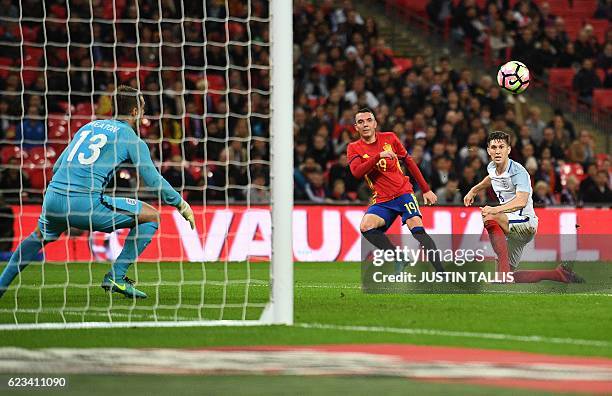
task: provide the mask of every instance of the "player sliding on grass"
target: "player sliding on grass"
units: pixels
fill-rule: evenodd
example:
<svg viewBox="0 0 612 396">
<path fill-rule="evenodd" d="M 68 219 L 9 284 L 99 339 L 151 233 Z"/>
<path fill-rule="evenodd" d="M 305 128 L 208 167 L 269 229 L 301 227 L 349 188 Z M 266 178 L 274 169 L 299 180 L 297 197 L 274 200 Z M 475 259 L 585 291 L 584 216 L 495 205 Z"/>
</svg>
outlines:
<svg viewBox="0 0 612 396">
<path fill-rule="evenodd" d="M 501 131 L 495 131 L 488 136 L 487 151 L 492 160 L 487 167 L 488 176 L 468 192 L 464 199 L 465 206 L 469 206 L 473 203 L 475 195 L 480 191 L 492 186 L 495 193 L 501 205 L 495 207 L 487 206 L 481 208 L 484 225 L 489 235 L 492 246 L 498 258 L 497 267 L 497 272 L 508 272 L 517 269 L 524 247 L 533 239 L 538 227 L 538 218 L 535 213 L 533 206 L 530 176 L 523 166 L 508 158 L 511 150 L 509 134 Z M 534 283 L 543 280 L 549 280 L 567 283 L 579 283 L 584 281 L 569 268 L 564 265 L 559 265 L 555 270 L 544 270 L 514 271 L 514 279 L 515 283 Z"/>
<path fill-rule="evenodd" d="M 133 298 L 147 298 L 146 294 L 134 287 L 132 282 L 126 275 L 128 269 L 150 242 L 158 227 L 159 217 L 158 212 L 151 205 L 131 198 L 111 197 L 103 194 L 104 188 L 119 166 L 124 162 L 129 161 L 136 166 L 139 174 L 147 186 L 161 192 L 162 201 L 177 208 L 193 229 L 195 225 L 193 210 L 159 173 L 152 162 L 147 145 L 137 135 L 140 120 L 144 114 L 144 99 L 135 88 L 120 86 L 117 91 L 115 106 L 116 120 L 96 120 L 83 126 L 60 156 L 53 168 L 53 176 L 45 195 L 41 214 L 35 231 L 20 243 L 0 277 L 0 297 L 4 294 L 11 282 L 34 258 L 45 244 L 57 240 L 69 227 L 109 233 L 126 227 L 131 229 L 121 252 L 112 267 L 111 271 L 104 276 L 101 286 L 106 290 L 111 290 Z"/>
<path fill-rule="evenodd" d="M 390 242 L 385 233 L 399 215 L 402 219 L 402 223 L 407 225 L 412 234 L 426 251 L 437 249 L 435 243 L 424 229 L 420 209 L 413 191 L 412 185 L 408 177 L 404 175 L 400 165 L 399 158 L 405 163 L 410 174 L 415 179 L 423 193 L 424 204 L 436 204 L 437 198 L 429 187 L 417 165 L 393 132 L 376 132 L 377 123 L 371 110 L 366 108 L 358 111 L 355 117 L 355 127 L 360 136 L 359 140 L 349 144 L 347 148 L 347 155 L 351 172 L 357 179 L 364 178 L 372 190 L 372 194 L 370 205 L 360 224 L 360 230 L 363 236 L 377 248 L 387 250 L 395 250 L 395 246 Z M 432 264 L 437 272 L 444 271 L 440 262 L 434 257 Z"/>
</svg>

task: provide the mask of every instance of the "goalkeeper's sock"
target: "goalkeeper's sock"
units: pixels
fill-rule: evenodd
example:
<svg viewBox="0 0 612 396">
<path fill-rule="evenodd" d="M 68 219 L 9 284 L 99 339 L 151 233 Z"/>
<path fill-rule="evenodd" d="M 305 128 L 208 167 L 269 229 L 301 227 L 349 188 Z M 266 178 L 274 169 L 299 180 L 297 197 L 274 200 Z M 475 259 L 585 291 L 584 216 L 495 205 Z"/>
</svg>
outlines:
<svg viewBox="0 0 612 396">
<path fill-rule="evenodd" d="M 567 283 L 567 281 L 560 272 L 556 269 L 552 270 L 523 270 L 514 272 L 514 283 L 536 283 L 543 280 L 548 280 Z"/>
<path fill-rule="evenodd" d="M 35 232 L 33 233 L 23 240 L 13 254 L 4 270 L 0 276 L 0 297 L 4 294 L 10 284 L 14 279 L 30 262 L 34 260 L 43 246 L 43 244 L 39 239 Z"/>
<path fill-rule="evenodd" d="M 496 221 L 492 220 L 487 220 L 484 225 L 488 232 L 493 249 L 497 255 L 498 259 L 498 265 L 495 271 L 502 272 L 510 272 L 510 267 L 508 249 L 507 244 L 506 237 L 501 227 Z"/>
<path fill-rule="evenodd" d="M 415 239 L 419 242 L 421 246 L 425 251 L 426 255 L 429 259 L 436 272 L 444 272 L 444 269 L 436 253 L 437 249 L 435 243 L 431 237 L 426 233 L 424 227 L 415 227 L 410 230 Z M 429 254 L 430 250 L 433 253 Z"/>
<path fill-rule="evenodd" d="M 158 228 L 159 224 L 156 222 L 146 222 L 138 225 L 131 229 L 127 237 L 123 248 L 112 267 L 112 274 L 114 278 L 120 278 L 126 275 L 128 268 L 144 250 L 147 247 Z"/>
</svg>

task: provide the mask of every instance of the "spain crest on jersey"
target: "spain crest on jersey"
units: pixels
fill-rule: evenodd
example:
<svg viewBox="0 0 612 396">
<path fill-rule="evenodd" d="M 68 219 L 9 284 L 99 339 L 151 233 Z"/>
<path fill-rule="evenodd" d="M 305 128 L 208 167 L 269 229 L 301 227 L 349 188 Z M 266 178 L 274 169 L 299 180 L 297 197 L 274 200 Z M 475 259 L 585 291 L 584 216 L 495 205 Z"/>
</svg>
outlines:
<svg viewBox="0 0 612 396">
<path fill-rule="evenodd" d="M 383 150 L 389 152 L 393 152 L 392 146 L 388 143 L 385 143 L 383 146 Z"/>
</svg>

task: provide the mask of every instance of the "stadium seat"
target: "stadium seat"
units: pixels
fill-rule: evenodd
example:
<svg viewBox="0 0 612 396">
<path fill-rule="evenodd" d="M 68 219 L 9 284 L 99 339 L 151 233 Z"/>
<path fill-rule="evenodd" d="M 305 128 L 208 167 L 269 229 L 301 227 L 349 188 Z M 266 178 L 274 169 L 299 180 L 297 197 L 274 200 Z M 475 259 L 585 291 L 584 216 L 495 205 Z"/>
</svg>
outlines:
<svg viewBox="0 0 612 396">
<path fill-rule="evenodd" d="M 191 162 L 188 169 L 191 175 L 194 179 L 195 181 L 199 181 L 205 168 L 204 163 L 200 162 Z"/>
<path fill-rule="evenodd" d="M 70 127 L 69 131 L 71 136 L 72 136 L 83 126 L 89 122 L 91 121 L 87 120 L 86 120 L 81 117 L 77 118 L 75 118 L 71 119 L 70 123 Z"/>
<path fill-rule="evenodd" d="M 593 118 L 598 122 L 601 112 L 612 112 L 612 89 L 593 89 Z"/>
<path fill-rule="evenodd" d="M 24 42 L 28 43 L 29 42 L 35 42 L 38 36 L 38 34 L 40 30 L 40 26 L 34 26 L 36 27 L 29 26 L 24 24 L 23 26 L 22 24 L 22 34 Z"/>
<path fill-rule="evenodd" d="M 135 77 L 138 70 L 138 64 L 135 62 L 123 62 L 125 63 L 121 64 L 120 69 L 118 72 L 118 76 L 120 81 L 124 83 Z"/>
<path fill-rule="evenodd" d="M 52 5 L 49 9 L 50 14 L 55 17 L 57 18 L 64 19 L 67 17 L 67 11 L 65 7 L 58 4 L 54 4 L 56 5 Z"/>
<path fill-rule="evenodd" d="M 8 145 L 3 147 L 0 151 L 0 156 L 2 164 L 7 164 L 11 158 L 23 158 L 24 160 L 28 158 L 28 153 L 24 150 L 22 150 L 20 146 L 16 145 Z"/>
<path fill-rule="evenodd" d="M 598 168 L 602 168 L 605 161 L 611 158 L 609 154 L 605 153 L 597 153 L 595 157 L 596 165 L 597 163 Z"/>
<path fill-rule="evenodd" d="M 607 31 L 610 29 L 610 23 L 606 20 L 594 19 L 590 19 L 586 22 L 594 27 L 593 33 L 597 40 L 599 44 L 604 44 Z"/>
<path fill-rule="evenodd" d="M 40 164 L 45 165 L 45 160 L 47 165 L 54 163 L 57 156 L 56 151 L 53 147 L 49 146 L 45 147 L 46 146 L 40 146 L 38 147 L 33 147 L 28 150 L 29 158 L 32 162 L 36 164 Z"/>
<path fill-rule="evenodd" d="M 584 171 L 582 165 L 577 163 L 567 163 L 560 167 L 560 177 L 561 185 L 564 186 L 567 184 L 567 179 L 571 176 L 575 176 L 580 183 L 584 177 Z"/>
<path fill-rule="evenodd" d="M 12 58 L 0 57 L 0 78 L 5 79 L 9 76 L 10 72 L 10 67 L 12 66 L 13 62 Z"/>
<path fill-rule="evenodd" d="M 44 49 L 40 47 L 24 46 L 25 54 L 24 61 L 24 65 L 35 66 L 39 66 L 41 58 L 44 56 Z"/>
<path fill-rule="evenodd" d="M 564 92 L 569 93 L 572 89 L 573 79 L 576 71 L 572 68 L 549 68 L 548 88 L 549 100 L 553 100 L 555 96 L 559 94 Z"/>
<path fill-rule="evenodd" d="M 90 116 L 94 114 L 95 114 L 94 108 L 90 102 L 85 102 L 83 103 L 79 103 L 75 108 L 73 111 L 73 115 L 85 115 Z"/>
<path fill-rule="evenodd" d="M 412 60 L 409 58 L 399 57 L 395 57 L 394 56 L 393 61 L 395 67 L 399 73 L 402 73 L 412 68 Z"/>
</svg>

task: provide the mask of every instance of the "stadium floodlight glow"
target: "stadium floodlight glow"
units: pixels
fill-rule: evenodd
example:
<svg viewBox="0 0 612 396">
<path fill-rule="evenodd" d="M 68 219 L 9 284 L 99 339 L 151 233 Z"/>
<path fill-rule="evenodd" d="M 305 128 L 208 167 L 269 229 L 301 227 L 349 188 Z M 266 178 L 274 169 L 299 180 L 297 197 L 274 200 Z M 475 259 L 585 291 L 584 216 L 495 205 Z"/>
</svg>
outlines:
<svg viewBox="0 0 612 396">
<path fill-rule="evenodd" d="M 25 110 L 14 120 L 19 123 L 27 114 L 26 97 L 39 94 L 44 102 L 47 138 L 43 146 L 45 150 L 55 146 L 49 123 L 64 122 L 70 136 L 74 136 L 80 126 L 97 116 L 81 113 L 72 99 L 84 94 L 71 84 L 73 71 L 81 71 L 86 63 L 71 63 L 71 51 L 66 49 L 67 65 L 62 71 L 48 59 L 52 51 L 62 52 L 63 47 L 85 49 L 89 57 L 89 69 L 85 70 L 93 82 L 97 72 L 112 72 L 115 87 L 120 85 L 121 73 L 132 73 L 145 98 L 176 93 L 180 100 L 174 104 L 179 111 L 168 116 L 185 130 L 187 117 L 195 116 L 186 104 L 186 96 L 201 95 L 204 99 L 204 135 L 199 142 L 206 146 L 210 141 L 206 124 L 206 118 L 225 119 L 225 150 L 236 139 L 226 121 L 230 118 L 249 121 L 252 116 L 269 121 L 269 137 L 253 134 L 249 123 L 247 135 L 238 137 L 248 147 L 258 139 L 269 145 L 270 161 L 261 161 L 270 169 L 270 250 L 269 280 L 256 277 L 265 265 L 251 260 L 248 254 L 244 263 L 230 262 L 231 256 L 226 253 L 219 262 L 209 262 L 206 250 L 201 255 L 201 261 L 193 260 L 188 244 L 200 242 L 202 251 L 209 245 L 200 238 L 210 219 L 196 209 L 196 233 L 186 224 L 175 223 L 183 249 L 177 263 L 135 263 L 132 268 L 139 286 L 151 293 L 149 299 L 136 301 L 114 294 L 105 295 L 100 287 L 99 268 L 109 268 L 108 264 L 98 264 L 96 255 L 117 246 L 118 235 L 104 238 L 105 249 L 93 242 L 95 234 L 91 232 L 92 259 L 85 263 L 74 263 L 68 238 L 53 243 L 65 245 L 67 256 L 63 265 L 32 265 L 15 279 L 10 290 L 0 301 L 0 330 L 23 329 L 219 326 L 251 326 L 275 324 L 293 325 L 293 261 L 292 238 L 293 188 L 293 48 L 292 1 L 270 0 L 268 16 L 252 15 L 253 6 L 250 0 L 244 2 L 245 15 L 233 15 L 226 0 L 224 16 L 208 16 L 206 8 L 202 19 L 186 13 L 187 1 L 177 6 L 180 21 L 160 11 L 160 20 L 147 19 L 136 5 L 135 20 L 132 12 L 125 20 L 115 9 L 110 20 L 100 19 L 90 5 L 91 18 L 73 15 L 68 2 L 66 20 L 62 22 L 42 4 L 43 18 L 22 17 L 25 13 L 20 3 L 19 29 L 23 31 L 25 25 L 38 24 L 45 42 L 28 42 L 28 38 L 21 38 L 21 70 L 16 73 L 22 81 L 20 97 Z M 211 70 L 225 78 L 225 87 L 203 85 L 187 88 L 185 53 L 178 56 L 179 68 L 174 63 L 178 59 L 165 60 L 163 55 L 176 53 L 158 46 L 156 50 L 160 66 L 158 70 L 143 58 L 140 49 L 156 47 L 142 39 L 140 29 L 135 29 L 136 42 L 119 42 L 118 26 L 128 24 L 153 26 L 162 46 L 167 38 L 164 32 L 166 23 L 181 31 L 168 48 L 198 47 L 202 52 L 204 66 L 199 70 L 205 82 Z M 243 212 L 260 211 L 251 200 L 251 156 L 247 153 L 246 167 L 248 186 L 235 186 L 226 170 L 226 187 L 216 187 L 225 200 L 220 206 L 231 207 L 230 189 L 243 190 L 246 201 Z M 68 90 L 58 92 L 46 77 L 44 91 L 34 92 L 24 82 L 27 74 L 41 71 L 67 75 Z M 112 53 L 111 63 L 117 63 L 118 51 L 136 53 L 135 66 L 98 64 L 95 59 L 101 52 Z M 250 70 L 269 70 L 270 87 L 267 91 L 251 86 Z M 47 42 L 48 33 L 48 21 L 67 30 L 67 43 Z M 208 65 L 207 46 L 222 47 L 226 66 Z M 21 216 L 25 204 L 20 194 L 15 221 L 20 232 L 14 236 L 21 240 L 34 230 L 23 226 Z M 246 114 L 233 113 L 229 99 L 232 94 L 244 95 L 248 104 Z M 230 46 L 240 46 L 247 54 L 248 66 L 231 64 Z M 248 76 L 247 90 L 237 89 L 230 84 L 230 73 L 237 69 Z M 269 112 L 265 115 L 251 107 L 253 93 L 270 100 Z M 216 114 L 207 111 L 207 101 L 212 95 L 226 100 L 225 110 Z M 87 25 L 92 41 L 88 44 L 71 32 L 73 22 Z M 50 114 L 49 108 L 57 108 L 53 94 L 68 97 L 66 115 Z M 259 64 L 252 56 L 254 46 L 269 48 L 269 64 Z M 202 43 L 190 41 L 186 34 L 186 23 L 201 26 Z M 269 43 L 263 37 L 251 37 L 252 22 L 269 26 Z M 172 82 L 181 82 L 180 91 L 174 92 L 179 85 L 168 87 L 163 84 L 166 69 L 181 76 Z M 231 24 L 244 26 L 247 41 L 232 41 Z M 33 66 L 26 61 L 32 48 L 42 49 L 40 65 Z M 99 41 L 96 23 L 114 35 L 114 43 Z M 93 90 L 85 103 L 93 108 L 97 98 L 109 93 L 98 91 L 92 81 Z M 225 28 L 225 38 L 213 37 L 208 22 Z M 220 251 L 229 238 L 236 238 L 237 232 L 228 223 Z M 158 76 L 156 91 L 151 91 L 143 76 Z M 180 148 L 183 162 L 188 138 L 183 133 Z M 161 98 L 160 136 L 164 137 L 162 123 L 165 103 Z M 233 161 L 214 158 L 213 165 L 226 166 Z M 202 193 L 204 213 L 209 204 L 205 189 Z M 159 249 L 159 240 L 154 239 L 148 249 Z M 174 293 L 171 302 L 165 299 L 169 287 Z M 195 268 L 197 278 L 191 278 L 187 268 Z M 212 301 L 209 297 L 212 289 L 218 298 Z M 165 233 L 163 221 L 157 233 Z M 139 272 L 155 276 L 139 278 Z M 28 143 L 22 137 L 21 150 Z M 268 291 L 267 302 L 263 290 L 264 286 Z M 251 300 L 256 293 L 261 300 Z M 49 174 L 42 176 L 47 184 Z M 82 281 L 71 279 L 76 274 Z M 158 193 L 156 203 L 162 204 Z M 22 156 L 20 168 L 25 168 Z"/>
</svg>

